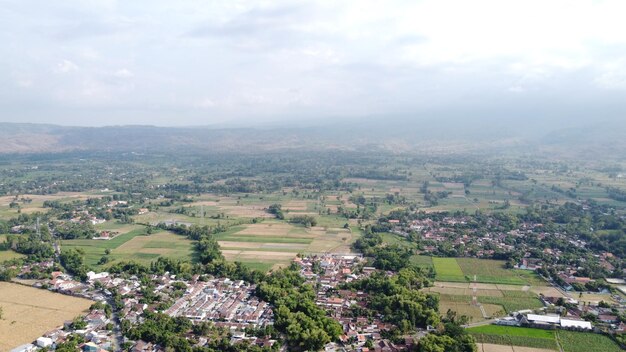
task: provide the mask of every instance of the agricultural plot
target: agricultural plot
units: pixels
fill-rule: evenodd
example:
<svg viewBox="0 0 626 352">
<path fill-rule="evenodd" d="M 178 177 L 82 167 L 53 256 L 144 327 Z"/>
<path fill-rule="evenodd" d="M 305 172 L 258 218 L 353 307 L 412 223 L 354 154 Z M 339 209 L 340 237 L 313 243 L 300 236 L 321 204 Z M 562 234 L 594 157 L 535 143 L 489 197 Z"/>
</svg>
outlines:
<svg viewBox="0 0 626 352">
<path fill-rule="evenodd" d="M 552 352 L 555 350 L 550 349 L 534 348 L 530 347 L 526 347 L 502 345 L 483 343 L 477 343 L 478 352 Z"/>
<path fill-rule="evenodd" d="M 12 250 L 0 250 L 0 263 L 1 263 L 8 260 L 16 259 L 25 257 L 25 255 L 16 252 Z"/>
<path fill-rule="evenodd" d="M 591 351 L 614 352 L 622 351 L 622 349 L 612 340 L 609 337 L 599 334 L 567 331 L 559 330 L 557 334 L 559 342 L 562 347 L 564 352 L 587 352 Z"/>
<path fill-rule="evenodd" d="M 503 284 L 511 284 L 526 285 L 525 281 L 515 275 L 515 273 L 508 269 L 505 269 L 503 261 L 481 259 L 469 258 L 458 258 L 456 260 L 463 273 L 473 281 L 475 276 L 477 282 Z"/>
<path fill-rule="evenodd" d="M 44 333 L 63 324 L 65 320 L 70 320 L 85 312 L 93 302 L 85 299 L 54 293 L 44 290 L 12 283 L 0 282 L 0 305 L 3 311 L 3 316 L 0 320 L 0 351 L 7 351 L 17 346 L 33 341 Z"/>
<path fill-rule="evenodd" d="M 509 346 L 515 346 L 553 350 L 558 350 L 558 346 L 556 340 L 555 332 L 548 330 L 490 325 L 487 325 L 466 329 L 475 338 L 477 342 L 482 343 Z M 514 347 L 512 347 L 514 351 L 518 350 Z"/>
<path fill-rule="evenodd" d="M 116 261 L 132 259 L 143 264 L 147 264 L 152 261 L 161 256 L 176 259 L 187 260 L 191 260 L 193 255 L 192 246 L 192 242 L 185 237 L 166 231 L 157 233 L 146 236 L 137 236 L 121 245 L 112 251 L 111 256 Z"/>
<path fill-rule="evenodd" d="M 227 260 L 240 261 L 252 267 L 262 268 L 284 265 L 288 265 L 298 253 L 350 252 L 349 246 L 354 238 L 350 229 L 317 227 L 307 228 L 279 222 L 267 221 L 261 223 L 236 226 L 226 232 L 215 235 Z"/>
<path fill-rule="evenodd" d="M 481 284 L 453 282 L 442 282 L 436 281 L 432 287 L 424 289 L 427 292 L 438 294 L 440 301 L 440 305 L 449 308 L 456 307 L 461 310 L 457 313 L 472 311 L 464 305 L 470 305 L 474 293 L 472 288 L 477 287 L 476 294 L 478 302 L 481 303 L 488 317 L 503 316 L 504 314 L 526 309 L 533 309 L 542 307 L 542 303 L 537 297 L 537 295 L 525 286 L 511 285 Z M 482 315 L 478 316 L 472 313 L 475 321 L 483 320 Z"/>
<path fill-rule="evenodd" d="M 179 235 L 164 231 L 150 235 L 146 235 L 145 229 L 141 226 L 133 225 L 130 231 L 122 234 L 110 240 L 96 240 L 86 239 L 68 240 L 62 241 L 61 245 L 62 249 L 67 249 L 74 248 L 83 250 L 85 253 L 85 264 L 98 268 L 98 262 L 105 253 L 106 248 L 111 251 L 110 258 L 113 260 L 104 266 L 107 266 L 116 261 L 128 261 L 132 260 L 141 263 L 146 264 L 159 257 L 164 256 L 179 259 L 191 259 L 193 254 L 192 249 L 192 242 L 184 237 Z"/>
<path fill-rule="evenodd" d="M 440 281 L 465 282 L 467 280 L 463 272 L 456 259 L 457 258 L 441 258 L 434 257 L 432 260 L 435 270 L 437 280 Z"/>
<path fill-rule="evenodd" d="M 434 257 L 432 260 L 438 281 L 459 282 L 474 282 L 491 284 L 510 285 L 526 285 L 537 284 L 541 282 L 534 273 L 512 270 L 504 268 L 504 261 L 469 258 L 440 258 Z"/>
</svg>

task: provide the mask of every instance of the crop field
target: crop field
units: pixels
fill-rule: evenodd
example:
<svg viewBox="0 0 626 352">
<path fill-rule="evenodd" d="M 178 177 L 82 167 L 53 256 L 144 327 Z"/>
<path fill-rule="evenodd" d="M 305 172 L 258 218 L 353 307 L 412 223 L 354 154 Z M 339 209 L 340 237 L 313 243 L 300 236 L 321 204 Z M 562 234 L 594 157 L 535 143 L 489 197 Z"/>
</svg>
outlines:
<svg viewBox="0 0 626 352">
<path fill-rule="evenodd" d="M 25 257 L 25 255 L 21 254 L 9 249 L 10 250 L 0 250 L 0 263 L 4 262 L 5 261 Z"/>
<path fill-rule="evenodd" d="M 457 282 L 474 282 L 474 278 L 479 283 L 497 284 L 506 285 L 529 285 L 536 284 L 542 281 L 534 273 L 518 270 L 505 269 L 503 261 L 471 258 L 440 258 L 434 257 L 432 260 L 438 281 Z"/>
<path fill-rule="evenodd" d="M 615 342 L 608 337 L 603 335 L 593 333 L 573 332 L 560 330 L 558 333 L 558 338 L 564 352 L 588 352 L 592 351 L 613 352 L 623 351 Z"/>
<path fill-rule="evenodd" d="M 350 251 L 349 246 L 354 239 L 352 231 L 342 228 L 329 228 L 319 227 L 306 228 L 289 224 L 272 221 L 266 221 L 261 223 L 244 225 L 232 227 L 229 231 L 215 235 L 227 260 L 240 261 L 254 268 L 263 268 L 286 265 L 299 253 L 346 252 Z"/>
<path fill-rule="evenodd" d="M 509 346 L 516 346 L 554 350 L 558 350 L 555 333 L 554 331 L 538 329 L 515 327 L 511 327 L 491 325 L 487 325 L 466 329 L 472 335 L 473 335 L 477 342 Z"/>
<path fill-rule="evenodd" d="M 488 344 L 503 345 L 507 347 L 512 347 L 515 352 L 519 350 L 517 346 L 521 346 L 552 350 L 559 350 L 559 343 L 564 352 L 587 352 L 591 351 L 614 352 L 621 351 L 620 347 L 612 340 L 608 337 L 600 334 L 559 330 L 558 331 L 527 328 L 499 326 L 493 325 L 486 325 L 467 329 L 468 332 L 475 337 L 476 341 L 480 344 Z"/>
<path fill-rule="evenodd" d="M 439 310 L 441 314 L 445 314 L 449 310 L 455 311 L 460 315 L 468 316 L 473 323 L 480 322 L 486 320 L 479 307 L 471 304 L 470 300 L 464 301 L 441 300 L 439 306 Z M 488 317 L 495 316 L 504 316 L 502 307 L 498 305 L 490 304 L 482 304 L 483 307 Z"/>
<path fill-rule="evenodd" d="M 473 317 L 474 322 L 484 320 L 482 314 L 479 315 L 475 313 L 478 309 L 471 305 L 473 292 L 472 288 L 477 287 L 476 294 L 478 302 L 482 304 L 488 316 L 501 316 L 508 313 L 525 309 L 533 309 L 542 307 L 542 304 L 533 289 L 550 288 L 547 286 L 539 286 L 541 287 L 529 286 L 476 283 L 448 282 L 444 282 L 436 281 L 432 287 L 424 289 L 424 291 L 438 294 L 440 299 L 440 306 L 445 307 L 444 312 L 449 308 L 454 310 L 456 307 L 458 314 L 465 314 Z"/>
<path fill-rule="evenodd" d="M 457 281 L 462 282 L 467 281 L 463 272 L 456 259 L 457 258 L 431 258 L 435 269 L 436 275 L 436 279 L 439 281 Z"/>
<path fill-rule="evenodd" d="M 63 295 L 44 290 L 12 283 L 0 282 L 0 305 L 3 311 L 3 317 L 0 321 L 0 351 L 7 351 L 14 347 L 33 341 L 44 333 L 63 324 L 65 320 L 70 320 L 85 312 L 93 302 L 85 299 Z"/>
<path fill-rule="evenodd" d="M 43 202 L 48 200 L 66 202 L 66 201 L 81 200 L 103 196 L 101 194 L 81 192 L 60 192 L 56 194 L 46 195 L 20 195 L 17 201 L 20 213 L 29 214 L 36 212 L 44 212 L 48 210 L 43 207 Z M 0 199 L 0 219 L 6 219 L 18 216 L 18 208 L 10 208 L 10 203 L 15 200 L 15 196 L 2 196 Z M 26 203 L 22 199 L 29 199 Z"/>
<path fill-rule="evenodd" d="M 477 343 L 478 352 L 552 352 L 555 350 L 549 349 L 535 348 L 529 347 L 513 346 L 484 343 Z"/>
<path fill-rule="evenodd" d="M 142 264 L 146 264 L 159 257 L 164 256 L 179 259 L 191 259 L 192 255 L 192 242 L 184 237 L 179 235 L 164 231 L 150 235 L 146 235 L 145 229 L 141 226 L 133 225 L 131 230 L 116 237 L 110 240 L 96 240 L 88 239 L 66 240 L 61 243 L 62 249 L 68 249 L 73 248 L 82 249 L 85 253 L 85 264 L 98 268 L 98 262 L 105 253 L 106 248 L 112 251 L 110 255 L 111 261 L 104 266 L 107 266 L 116 261 L 127 261 L 132 260 Z"/>
<path fill-rule="evenodd" d="M 523 285 L 527 283 L 515 275 L 510 269 L 504 269 L 504 262 L 495 260 L 491 260 L 470 258 L 458 258 L 457 261 L 462 270 L 465 275 L 470 277 L 470 280 L 474 280 L 474 276 L 476 276 L 476 281 L 478 282 L 502 284 L 516 284 Z"/>
</svg>

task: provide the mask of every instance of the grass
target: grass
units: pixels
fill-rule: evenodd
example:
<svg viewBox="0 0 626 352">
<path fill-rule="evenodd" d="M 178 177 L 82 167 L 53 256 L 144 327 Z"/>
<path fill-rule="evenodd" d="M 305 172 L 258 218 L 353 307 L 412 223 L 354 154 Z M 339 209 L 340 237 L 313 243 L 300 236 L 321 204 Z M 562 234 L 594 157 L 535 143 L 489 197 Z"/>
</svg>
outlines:
<svg viewBox="0 0 626 352">
<path fill-rule="evenodd" d="M 467 281 L 463 272 L 456 259 L 457 258 L 443 258 L 434 257 L 432 260 L 435 269 L 436 275 L 436 279 L 439 281 L 444 281 L 463 282 Z"/>
<path fill-rule="evenodd" d="M 608 337 L 600 334 L 566 331 L 560 330 L 557 334 L 560 343 L 563 348 L 564 352 L 587 352 L 591 351 L 614 352 L 622 351 L 622 349 L 612 340 Z"/>
<path fill-rule="evenodd" d="M 466 329 L 468 332 L 474 334 L 492 334 L 499 335 L 520 336 L 538 338 L 551 339 L 555 339 L 554 331 L 541 329 L 529 328 L 513 327 L 494 325 L 486 325 Z"/>
<path fill-rule="evenodd" d="M 25 255 L 18 253 L 12 250 L 7 250 L 3 251 L 0 251 L 0 263 L 10 260 L 15 259 L 21 258 L 25 257 Z"/>
<path fill-rule="evenodd" d="M 549 330 L 515 327 L 509 327 L 493 325 L 486 325 L 467 329 L 468 332 L 475 338 L 477 342 L 513 346 L 517 346 L 558 350 L 558 346 L 556 342 L 555 332 Z"/>
<path fill-rule="evenodd" d="M 504 261 L 469 258 L 458 258 L 456 260 L 462 271 L 472 282 L 476 276 L 476 282 L 487 283 L 520 285 L 526 285 L 526 282 L 520 278 L 512 271 L 504 267 Z"/>
<path fill-rule="evenodd" d="M 528 309 L 535 309 L 543 306 L 540 300 L 529 293 L 527 297 L 518 297 L 514 296 L 510 297 L 504 296 L 505 297 L 485 296 L 478 296 L 477 298 L 479 303 L 502 306 L 507 313 Z M 470 302 L 472 299 L 470 295 L 460 295 L 440 294 L 439 296 L 441 302 Z"/>
<path fill-rule="evenodd" d="M 73 248 L 80 249 L 85 252 L 85 263 L 90 266 L 100 268 L 98 262 L 105 253 L 106 248 L 111 250 L 110 258 L 113 260 L 103 266 L 108 266 L 117 261 L 135 261 L 142 264 L 147 264 L 160 256 L 164 256 L 176 259 L 193 260 L 192 242 L 185 237 L 164 231 L 145 236 L 145 231 L 143 227 L 137 227 L 129 232 L 118 236 L 110 240 L 88 240 L 86 239 L 62 241 L 62 250 Z"/>
</svg>

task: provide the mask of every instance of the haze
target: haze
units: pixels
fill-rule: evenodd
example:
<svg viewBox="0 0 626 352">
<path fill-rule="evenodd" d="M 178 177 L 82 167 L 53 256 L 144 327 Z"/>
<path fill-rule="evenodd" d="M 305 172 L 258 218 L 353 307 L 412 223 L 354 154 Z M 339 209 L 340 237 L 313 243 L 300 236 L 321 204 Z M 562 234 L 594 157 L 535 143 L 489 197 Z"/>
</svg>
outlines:
<svg viewBox="0 0 626 352">
<path fill-rule="evenodd" d="M 626 21 L 622 20 L 626 5 L 623 1 L 351 1 L 347 2 L 237 1 L 208 2 L 204 1 L 16 1 L 2 1 L 0 8 L 0 121 L 92 126 L 124 124 L 179 125 L 256 125 L 266 123 L 294 123 L 324 119 L 356 119 L 368 116 L 404 116 L 414 120 L 452 115 L 469 119 L 490 118 L 576 118 L 591 121 L 602 118 L 622 118 L 626 108 Z"/>
</svg>

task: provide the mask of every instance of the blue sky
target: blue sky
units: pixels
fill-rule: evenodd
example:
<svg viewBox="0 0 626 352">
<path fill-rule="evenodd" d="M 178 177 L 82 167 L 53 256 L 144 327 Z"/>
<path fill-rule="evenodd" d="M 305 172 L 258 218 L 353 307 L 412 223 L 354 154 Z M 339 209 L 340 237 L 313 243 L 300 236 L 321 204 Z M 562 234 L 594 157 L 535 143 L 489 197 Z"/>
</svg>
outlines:
<svg viewBox="0 0 626 352">
<path fill-rule="evenodd" d="M 592 119 L 604 114 L 619 118 L 626 110 L 626 1 L 483 0 L 467 1 L 184 1 L 58 1 L 4 0 L 0 2 L 0 109 L 0 121 L 88 125 L 144 124 L 164 125 L 255 124 L 271 122 L 401 115 L 421 119 L 461 111 L 469 118 L 508 116 L 512 110 L 524 110 L 536 116 L 565 116 L 572 113 Z"/>
</svg>

